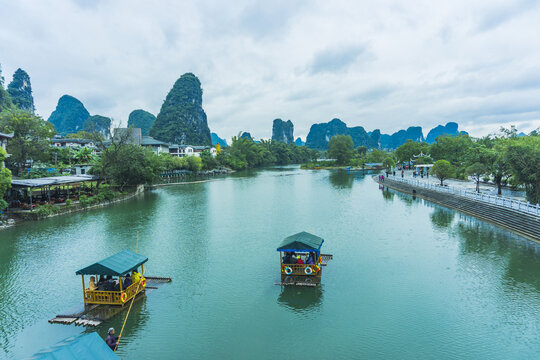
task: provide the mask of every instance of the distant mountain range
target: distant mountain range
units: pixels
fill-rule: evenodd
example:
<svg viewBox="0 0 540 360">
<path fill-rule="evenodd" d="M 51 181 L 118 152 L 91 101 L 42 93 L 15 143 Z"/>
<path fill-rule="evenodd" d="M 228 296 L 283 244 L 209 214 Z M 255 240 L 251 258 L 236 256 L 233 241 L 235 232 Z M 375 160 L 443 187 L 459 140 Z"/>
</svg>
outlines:
<svg viewBox="0 0 540 360">
<path fill-rule="evenodd" d="M 418 126 L 413 126 L 403 130 L 400 130 L 392 134 L 381 134 L 378 129 L 367 133 L 362 126 L 349 127 L 339 119 L 333 119 L 329 122 L 312 125 L 306 140 L 306 146 L 316 149 L 322 150 L 326 150 L 331 137 L 338 135 L 351 135 L 355 147 L 360 146 L 364 146 L 368 148 L 376 148 L 392 150 L 397 148 L 409 140 L 420 142 L 425 141 L 429 143 L 433 143 L 437 137 L 443 135 L 455 136 L 468 133 L 458 130 L 458 124 L 454 122 L 450 122 L 445 125 L 440 125 L 434 128 L 429 131 L 427 137 L 424 137 L 422 127 Z"/>
</svg>

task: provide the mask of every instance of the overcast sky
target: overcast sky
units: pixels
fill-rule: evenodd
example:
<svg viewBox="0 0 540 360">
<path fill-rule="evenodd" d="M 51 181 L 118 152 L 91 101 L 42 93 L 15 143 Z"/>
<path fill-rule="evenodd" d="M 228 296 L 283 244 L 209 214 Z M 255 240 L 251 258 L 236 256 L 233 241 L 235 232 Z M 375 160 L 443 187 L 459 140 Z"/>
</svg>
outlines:
<svg viewBox="0 0 540 360">
<path fill-rule="evenodd" d="M 292 119 L 296 135 L 305 138 L 311 125 L 338 117 L 351 126 L 361 125 L 368 131 L 378 128 L 386 134 L 413 125 L 423 126 L 425 135 L 434 126 L 455 120 L 475 137 L 493 132 L 503 125 L 515 124 L 521 132 L 540 127 L 540 1 L 517 0 L 463 1 L 293 1 L 133 1 L 62 0 L 54 1 L 0 0 L 0 62 L 7 85 L 18 66 L 27 71 L 31 78 L 37 112 L 47 120 L 61 95 L 70 94 L 82 101 L 90 113 L 109 116 L 125 125 L 130 111 L 141 108 L 157 115 L 167 93 L 180 75 L 191 71 L 200 78 L 204 90 L 203 104 L 211 131 L 228 138 L 240 131 L 250 131 L 255 138 L 269 138 L 273 118 Z"/>
</svg>

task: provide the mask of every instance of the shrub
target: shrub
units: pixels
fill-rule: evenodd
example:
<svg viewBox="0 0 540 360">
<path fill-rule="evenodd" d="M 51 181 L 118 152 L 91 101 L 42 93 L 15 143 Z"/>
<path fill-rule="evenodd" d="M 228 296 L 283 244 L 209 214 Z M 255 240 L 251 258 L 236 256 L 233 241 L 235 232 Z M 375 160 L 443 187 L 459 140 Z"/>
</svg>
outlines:
<svg viewBox="0 0 540 360">
<path fill-rule="evenodd" d="M 84 207 L 86 207 L 91 204 L 90 203 L 89 199 L 87 195 L 81 195 L 79 198 L 79 203 Z"/>
<path fill-rule="evenodd" d="M 70 199 L 66 199 L 65 203 L 66 205 L 66 207 L 71 207 L 73 203 L 74 202 Z"/>
</svg>

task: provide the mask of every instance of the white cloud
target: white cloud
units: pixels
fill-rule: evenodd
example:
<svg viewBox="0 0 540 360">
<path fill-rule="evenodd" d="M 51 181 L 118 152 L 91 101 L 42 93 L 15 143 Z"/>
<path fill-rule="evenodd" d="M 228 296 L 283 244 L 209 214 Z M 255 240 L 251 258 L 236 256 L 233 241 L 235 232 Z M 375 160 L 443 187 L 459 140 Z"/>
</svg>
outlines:
<svg viewBox="0 0 540 360">
<path fill-rule="evenodd" d="M 193 2 L 103 1 L 96 2 L 61 0 L 50 2 L 0 0 L 0 62 L 7 83 L 18 66 L 25 69 L 31 77 L 37 112 L 47 119 L 61 94 L 69 94 L 81 100 L 91 113 L 109 116 L 125 123 L 131 110 L 142 108 L 156 114 L 177 77 L 186 72 L 194 72 L 201 80 L 204 90 L 203 103 L 211 129 L 227 139 L 241 130 L 249 131 L 256 137 L 270 137 L 273 118 L 291 119 L 295 126 L 295 135 L 305 137 L 311 125 L 338 117 L 350 125 L 363 125 L 368 131 L 379 127 L 385 134 L 413 125 L 422 125 L 425 133 L 438 124 L 455 121 L 476 136 L 496 131 L 501 124 L 515 123 L 531 129 L 540 126 L 540 48 L 536 41 L 540 30 L 538 1 L 503 1 L 467 2 L 462 0 L 446 3 L 423 1 L 408 3 L 390 1 L 364 2 L 337 1 L 267 2 L 238 1 L 231 3 L 212 1 Z"/>
</svg>

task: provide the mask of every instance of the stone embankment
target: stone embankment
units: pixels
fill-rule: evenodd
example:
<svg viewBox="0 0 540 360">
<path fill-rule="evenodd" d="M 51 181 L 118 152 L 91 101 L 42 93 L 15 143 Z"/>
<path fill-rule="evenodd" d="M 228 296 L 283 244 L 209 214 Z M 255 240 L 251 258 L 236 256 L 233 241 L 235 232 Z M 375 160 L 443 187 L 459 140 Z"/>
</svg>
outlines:
<svg viewBox="0 0 540 360">
<path fill-rule="evenodd" d="M 381 184 L 392 189 L 408 194 L 460 211 L 491 223 L 519 234 L 536 242 L 540 242 L 540 216 L 517 211 L 509 208 L 483 202 L 477 201 L 454 194 L 446 193 L 420 187 L 386 178 Z M 374 181 L 379 181 L 375 177 Z"/>
</svg>

